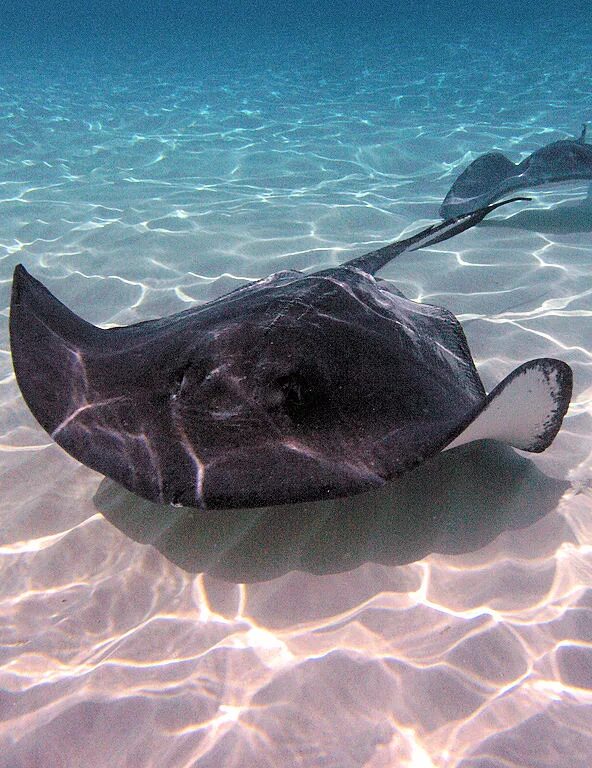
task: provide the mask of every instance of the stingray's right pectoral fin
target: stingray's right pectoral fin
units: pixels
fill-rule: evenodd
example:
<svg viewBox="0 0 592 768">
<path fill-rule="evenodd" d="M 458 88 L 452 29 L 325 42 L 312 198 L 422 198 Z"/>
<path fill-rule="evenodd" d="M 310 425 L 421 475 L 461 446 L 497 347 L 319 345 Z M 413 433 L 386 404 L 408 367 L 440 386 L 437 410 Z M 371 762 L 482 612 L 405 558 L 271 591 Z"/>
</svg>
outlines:
<svg viewBox="0 0 592 768">
<path fill-rule="evenodd" d="M 530 361 L 518 367 L 510 374 L 488 395 L 482 408 L 446 449 L 453 448 L 475 440 L 490 439 L 502 441 L 522 450 L 533 452 L 541 452 L 551 444 L 560 428 L 564 416 L 568 408 L 572 392 L 572 370 L 566 363 L 549 357 Z"/>
</svg>

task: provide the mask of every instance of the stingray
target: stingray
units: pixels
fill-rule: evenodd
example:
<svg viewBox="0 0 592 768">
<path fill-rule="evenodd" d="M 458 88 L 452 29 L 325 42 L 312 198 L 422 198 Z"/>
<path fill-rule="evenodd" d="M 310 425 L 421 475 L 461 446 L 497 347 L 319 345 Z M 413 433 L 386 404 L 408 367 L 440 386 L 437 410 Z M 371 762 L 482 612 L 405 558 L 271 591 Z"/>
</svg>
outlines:
<svg viewBox="0 0 592 768">
<path fill-rule="evenodd" d="M 470 164 L 456 180 L 446 196 L 440 208 L 440 214 L 444 219 L 472 212 L 497 200 L 509 193 L 528 188 L 572 181 L 592 179 L 592 145 L 585 144 L 586 126 L 584 124 L 580 137 L 573 140 L 562 140 L 551 143 L 534 152 L 518 164 L 512 163 L 502 152 L 490 152 L 479 157 Z"/>
<path fill-rule="evenodd" d="M 461 325 L 452 313 L 440 307 L 414 302 L 374 274 L 397 255 L 442 241 L 475 225 L 502 202 L 429 228 L 416 235 L 316 273 L 284 270 L 209 302 L 169 316 L 124 327 L 98 328 L 73 313 L 20 265 L 15 268 L 10 315 L 11 348 L 18 385 L 32 413 L 52 439 L 76 459 L 150 501 L 207 509 L 263 506 L 348 496 L 383 485 L 444 449 L 482 438 L 498 439 L 523 450 L 539 452 L 549 446 L 558 431 L 571 397 L 571 369 L 563 362 L 549 358 L 532 360 L 518 367 L 487 396 L 472 359 Z"/>
</svg>

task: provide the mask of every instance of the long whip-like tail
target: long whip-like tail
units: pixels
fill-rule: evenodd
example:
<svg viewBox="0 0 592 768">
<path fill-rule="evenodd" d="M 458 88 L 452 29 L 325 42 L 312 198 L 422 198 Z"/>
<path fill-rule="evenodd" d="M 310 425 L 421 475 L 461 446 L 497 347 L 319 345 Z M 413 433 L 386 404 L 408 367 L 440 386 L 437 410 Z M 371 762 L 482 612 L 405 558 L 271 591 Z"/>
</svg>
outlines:
<svg viewBox="0 0 592 768">
<path fill-rule="evenodd" d="M 528 201 L 532 198 L 524 197 L 515 197 L 510 199 L 494 203 L 479 209 L 473 212 L 449 219 L 439 224 L 433 225 L 409 238 L 398 241 L 348 261 L 344 266 L 357 268 L 373 275 L 393 259 L 407 251 L 411 251 L 430 246 L 450 238 L 474 226 L 480 222 L 491 212 L 501 206 L 518 201 Z"/>
</svg>

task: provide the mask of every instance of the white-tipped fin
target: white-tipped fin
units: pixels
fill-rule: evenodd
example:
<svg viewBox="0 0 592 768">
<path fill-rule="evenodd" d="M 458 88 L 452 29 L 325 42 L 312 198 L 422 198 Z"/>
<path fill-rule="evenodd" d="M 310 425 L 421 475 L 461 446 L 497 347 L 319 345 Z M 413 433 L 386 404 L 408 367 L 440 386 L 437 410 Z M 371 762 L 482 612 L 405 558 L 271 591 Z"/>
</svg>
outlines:
<svg viewBox="0 0 592 768">
<path fill-rule="evenodd" d="M 558 432 L 570 401 L 572 390 L 572 371 L 565 362 L 549 358 L 528 361 L 517 368 L 508 376 L 487 396 L 483 409 L 445 449 L 453 448 L 475 440 L 490 439 L 502 441 L 522 450 L 533 452 L 541 452 L 549 446 Z"/>
</svg>

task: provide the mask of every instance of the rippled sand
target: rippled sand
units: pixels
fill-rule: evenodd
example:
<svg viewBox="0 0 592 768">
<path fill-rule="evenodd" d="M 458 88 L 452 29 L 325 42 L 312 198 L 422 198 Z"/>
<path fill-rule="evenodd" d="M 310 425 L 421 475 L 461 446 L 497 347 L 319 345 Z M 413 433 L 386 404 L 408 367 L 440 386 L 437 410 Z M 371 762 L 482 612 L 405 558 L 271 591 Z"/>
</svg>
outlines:
<svg viewBox="0 0 592 768">
<path fill-rule="evenodd" d="M 347 501 L 245 512 L 204 513 L 144 503 L 66 456 L 38 427 L 19 396 L 8 353 L 7 319 L 12 268 L 21 261 L 62 300 L 95 324 L 125 324 L 177 311 L 280 269 L 326 267 L 427 225 L 457 173 L 481 152 L 499 148 L 517 160 L 551 140 L 577 134 L 591 107 L 589 54 L 575 55 L 573 38 L 557 36 L 542 58 L 521 41 L 407 49 L 389 57 L 362 45 L 356 58 L 334 53 L 331 60 L 297 51 L 210 66 L 126 60 L 96 68 L 86 61 L 3 67 L 0 95 L 0 248 L 1 328 L 0 415 L 0 764 L 1 768 L 119 767 L 350 768 L 588 768 L 592 751 L 592 406 L 591 265 L 592 197 L 583 184 L 535 192 L 531 203 L 504 209 L 499 216 L 441 246 L 406 256 L 382 272 L 412 298 L 446 306 L 459 316 L 488 390 L 520 362 L 538 356 L 560 357 L 574 368 L 576 394 L 554 447 L 534 458 L 494 445 L 472 445 L 443 455 L 385 490 Z"/>
</svg>

